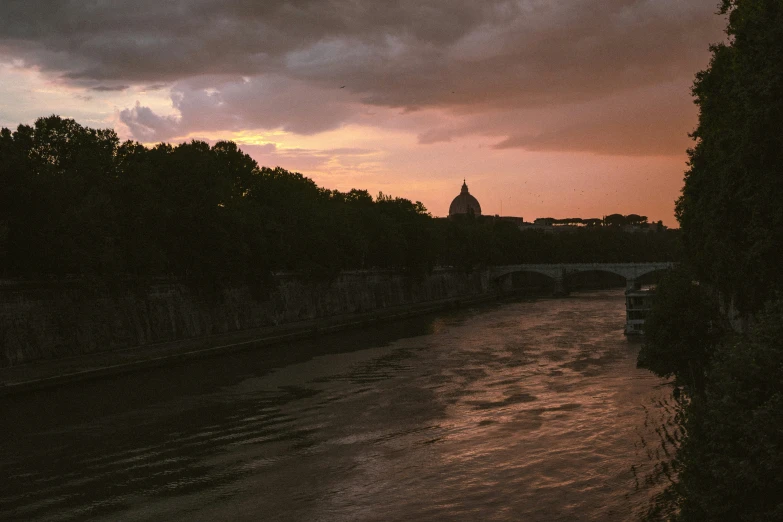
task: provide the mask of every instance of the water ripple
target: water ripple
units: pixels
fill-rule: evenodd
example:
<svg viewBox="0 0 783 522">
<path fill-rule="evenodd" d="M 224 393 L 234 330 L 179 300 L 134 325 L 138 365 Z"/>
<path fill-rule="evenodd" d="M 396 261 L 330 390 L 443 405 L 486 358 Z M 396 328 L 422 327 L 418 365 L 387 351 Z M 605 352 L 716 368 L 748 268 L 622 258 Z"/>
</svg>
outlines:
<svg viewBox="0 0 783 522">
<path fill-rule="evenodd" d="M 81 420 L 35 421 L 12 428 L 0 445 L 0 473 L 7 479 L 0 493 L 0 519 L 42 521 L 93 519 L 116 520 L 536 520 L 627 520 L 641 513 L 672 471 L 668 463 L 680 437 L 673 419 L 677 411 L 665 384 L 634 366 L 636 349 L 622 337 L 623 301 L 621 292 L 604 292 L 590 296 L 509 304 L 464 311 L 380 328 L 375 332 L 324 338 L 322 343 L 283 346 L 201 362 L 179 369 L 159 369 L 93 385 L 89 392 L 75 387 L 44 399 L 69 406 L 80 399 L 89 413 L 94 397 L 116 397 L 111 408 L 94 406 L 95 414 L 83 414 Z M 14 404 L 11 418 L 25 419 L 26 412 L 41 407 L 32 399 Z M 140 394 L 118 394 L 112 388 L 121 385 Z M 188 389 L 170 385 L 173 371 Z M 200 385 L 193 376 L 211 376 Z"/>
</svg>

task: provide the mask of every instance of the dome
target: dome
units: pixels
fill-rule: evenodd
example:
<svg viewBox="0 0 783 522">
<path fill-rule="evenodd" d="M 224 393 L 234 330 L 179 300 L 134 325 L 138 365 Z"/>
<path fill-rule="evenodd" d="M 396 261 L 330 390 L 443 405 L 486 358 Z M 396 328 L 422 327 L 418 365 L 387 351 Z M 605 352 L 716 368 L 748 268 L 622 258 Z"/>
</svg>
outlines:
<svg viewBox="0 0 783 522">
<path fill-rule="evenodd" d="M 481 208 L 478 200 L 469 193 L 468 188 L 464 180 L 460 194 L 452 201 L 449 210 L 449 216 L 461 214 L 473 214 L 477 216 L 481 215 Z"/>
</svg>

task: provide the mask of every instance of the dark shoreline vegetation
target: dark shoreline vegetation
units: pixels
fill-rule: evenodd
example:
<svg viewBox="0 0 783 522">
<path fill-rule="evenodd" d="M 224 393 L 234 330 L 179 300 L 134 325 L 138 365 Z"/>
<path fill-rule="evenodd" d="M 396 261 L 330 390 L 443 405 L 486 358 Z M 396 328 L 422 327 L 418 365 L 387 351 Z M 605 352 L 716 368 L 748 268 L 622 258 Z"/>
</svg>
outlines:
<svg viewBox="0 0 783 522">
<path fill-rule="evenodd" d="M 684 187 L 676 206 L 684 245 L 684 262 L 661 282 L 654 307 L 646 323 L 646 341 L 639 354 L 639 365 L 673 381 L 679 404 L 678 431 L 667 439 L 679 448 L 670 468 L 661 472 L 671 483 L 651 507 L 648 519 L 686 521 L 783 521 L 783 339 L 783 272 L 779 266 L 783 249 L 783 2 L 779 0 L 723 0 L 720 13 L 728 15 L 728 43 L 713 46 L 710 68 L 697 74 L 693 91 L 700 113 Z"/>
<path fill-rule="evenodd" d="M 381 194 L 374 198 L 365 190 L 342 192 L 321 188 L 305 176 L 278 168 L 261 167 L 232 142 L 161 144 L 148 148 L 134 141 L 120 142 L 114 130 L 85 128 L 73 120 L 52 116 L 38 119 L 33 126 L 21 125 L 14 132 L 4 127 L 0 133 L 0 277 L 26 278 L 75 276 L 104 277 L 163 277 L 205 281 L 231 281 L 263 284 L 275 271 L 296 271 L 316 279 L 331 278 L 342 270 L 382 268 L 425 274 L 436 266 L 452 266 L 469 271 L 483 266 L 523 263 L 673 261 L 679 257 L 678 230 L 643 233 L 624 233 L 621 221 L 558 234 L 521 230 L 512 222 L 492 217 L 433 218 L 421 203 Z"/>
</svg>

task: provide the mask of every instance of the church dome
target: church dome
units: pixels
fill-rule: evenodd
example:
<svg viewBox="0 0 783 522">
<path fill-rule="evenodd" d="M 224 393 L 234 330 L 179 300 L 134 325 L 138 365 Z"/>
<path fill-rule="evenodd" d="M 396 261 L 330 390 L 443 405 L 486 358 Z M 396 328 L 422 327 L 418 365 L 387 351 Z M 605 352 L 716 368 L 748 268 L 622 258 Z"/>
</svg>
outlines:
<svg viewBox="0 0 783 522">
<path fill-rule="evenodd" d="M 463 180 L 462 188 L 460 193 L 452 202 L 449 209 L 449 216 L 452 216 L 462 214 L 473 214 L 477 216 L 481 215 L 481 208 L 478 200 L 469 193 L 466 182 Z"/>
</svg>

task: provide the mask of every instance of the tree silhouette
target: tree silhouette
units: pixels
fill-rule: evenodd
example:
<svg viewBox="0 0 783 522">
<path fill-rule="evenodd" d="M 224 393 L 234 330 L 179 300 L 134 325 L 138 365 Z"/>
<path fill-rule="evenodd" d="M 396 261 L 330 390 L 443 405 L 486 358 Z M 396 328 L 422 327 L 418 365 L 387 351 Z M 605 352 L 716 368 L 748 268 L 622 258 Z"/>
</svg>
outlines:
<svg viewBox="0 0 783 522">
<path fill-rule="evenodd" d="M 504 263 L 671 259 L 678 254 L 673 233 L 633 239 L 608 231 L 595 230 L 596 234 L 552 235 L 523 233 L 515 224 L 489 216 L 465 216 L 451 220 L 433 219 L 421 203 L 380 193 L 375 199 L 366 190 L 332 191 L 317 186 L 310 178 L 279 168 L 260 167 L 233 142 L 220 141 L 211 146 L 202 140 L 176 145 L 162 143 L 149 148 L 133 141 L 120 142 L 114 131 L 89 129 L 69 119 L 54 116 L 38 119 L 34 125 L 0 130 L 0 272 L 9 275 L 165 276 L 215 282 L 219 280 L 266 281 L 274 271 L 293 270 L 318 278 L 330 277 L 345 269 L 385 268 L 423 273 L 438 265 L 467 269 Z M 551 222 L 582 223 L 580 217 Z"/>
</svg>

